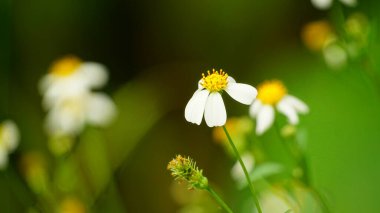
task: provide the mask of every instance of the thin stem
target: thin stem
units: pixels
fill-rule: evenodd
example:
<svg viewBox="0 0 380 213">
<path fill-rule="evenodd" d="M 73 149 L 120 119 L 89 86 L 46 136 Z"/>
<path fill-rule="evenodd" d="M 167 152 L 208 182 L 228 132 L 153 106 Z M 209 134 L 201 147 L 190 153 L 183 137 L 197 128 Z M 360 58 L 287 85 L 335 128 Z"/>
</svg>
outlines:
<svg viewBox="0 0 380 213">
<path fill-rule="evenodd" d="M 206 189 L 213 197 L 225 211 L 229 213 L 233 213 L 233 212 L 229 207 L 221 198 L 212 188 L 208 187 Z"/>
<path fill-rule="evenodd" d="M 229 134 L 225 126 L 223 126 L 223 129 L 227 137 L 229 142 L 232 147 L 239 162 L 243 170 L 249 186 L 251 193 L 255 203 L 257 209 L 259 213 L 262 213 L 262 208 L 261 210 L 260 204 L 253 186 L 249 175 L 245 165 L 241 158 L 241 157 Z"/>
<path fill-rule="evenodd" d="M 290 154 L 299 165 L 300 165 L 304 175 L 303 176 L 303 183 L 309 188 L 311 192 L 318 201 L 320 203 L 321 207 L 325 213 L 329 213 L 330 212 L 328 207 L 326 203 L 321 195 L 312 185 L 310 178 L 309 168 L 307 158 L 302 151 L 300 151 L 298 146 L 296 147 L 297 149 L 295 154 L 293 150 L 292 152 L 292 148 L 288 142 L 283 138 L 281 134 L 280 129 L 278 122 L 275 122 L 275 127 L 277 134 L 279 138 L 284 144 L 288 150 Z"/>
</svg>

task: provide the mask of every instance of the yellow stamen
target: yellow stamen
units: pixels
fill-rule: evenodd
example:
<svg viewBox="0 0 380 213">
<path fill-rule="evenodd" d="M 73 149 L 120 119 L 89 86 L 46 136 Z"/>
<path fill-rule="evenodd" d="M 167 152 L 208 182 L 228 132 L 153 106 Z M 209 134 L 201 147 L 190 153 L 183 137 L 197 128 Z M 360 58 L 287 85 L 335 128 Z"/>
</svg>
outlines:
<svg viewBox="0 0 380 213">
<path fill-rule="evenodd" d="M 201 85 L 205 88 L 211 92 L 219 92 L 226 88 L 228 83 L 228 74 L 223 71 L 222 69 L 218 71 L 217 72 L 214 68 L 211 74 L 210 71 L 207 71 L 207 76 L 204 74 L 202 74 L 202 80 Z"/>
<path fill-rule="evenodd" d="M 56 61 L 51 65 L 50 72 L 51 73 L 58 76 L 65 77 L 70 75 L 75 72 L 82 62 L 79 58 L 72 56 L 68 56 Z"/>
<path fill-rule="evenodd" d="M 278 103 L 287 93 L 287 89 L 286 88 L 281 81 L 277 80 L 272 80 L 270 81 L 266 81 L 259 85 L 258 88 L 258 94 L 257 98 L 263 103 L 266 104 L 274 105 Z"/>
</svg>

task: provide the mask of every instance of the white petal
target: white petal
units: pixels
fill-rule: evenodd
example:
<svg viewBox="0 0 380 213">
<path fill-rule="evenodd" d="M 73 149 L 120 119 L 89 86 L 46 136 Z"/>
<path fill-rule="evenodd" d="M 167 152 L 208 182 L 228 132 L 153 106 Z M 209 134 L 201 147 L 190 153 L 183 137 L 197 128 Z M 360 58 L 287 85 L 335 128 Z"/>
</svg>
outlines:
<svg viewBox="0 0 380 213">
<path fill-rule="evenodd" d="M 254 101 L 250 107 L 249 111 L 250 115 L 252 118 L 256 118 L 256 117 L 262 106 L 262 104 L 260 100 L 257 99 L 255 100 Z"/>
<path fill-rule="evenodd" d="M 335 69 L 340 69 L 344 67 L 347 63 L 348 59 L 348 56 L 346 50 L 343 48 L 344 47 L 336 42 L 334 42 L 324 47 L 323 51 L 323 55 L 326 63 L 330 68 Z"/>
<path fill-rule="evenodd" d="M 198 90 L 201 90 L 205 87 L 202 86 L 203 80 L 202 78 L 200 81 L 199 79 L 198 86 Z"/>
<path fill-rule="evenodd" d="M 253 102 L 257 95 L 257 90 L 253 87 L 247 84 L 237 83 L 228 83 L 228 85 L 226 89 L 225 90 L 232 98 L 239 102 L 243 104 L 249 105 Z"/>
<path fill-rule="evenodd" d="M 49 109 L 58 102 L 65 99 L 69 97 L 77 96 L 81 94 L 85 93 L 89 90 L 88 86 L 84 77 L 76 73 L 75 73 L 70 76 L 63 78 L 56 78 L 52 84 L 48 87 L 44 94 L 43 103 L 45 109 Z"/>
<path fill-rule="evenodd" d="M 260 109 L 257 115 L 256 130 L 256 134 L 259 135 L 263 134 L 266 130 L 270 128 L 274 121 L 274 117 L 275 115 L 273 107 L 269 105 L 263 105 Z"/>
<path fill-rule="evenodd" d="M 283 113 L 287 118 L 289 122 L 289 123 L 294 124 L 298 124 L 299 119 L 296 111 L 293 107 L 292 105 L 291 105 L 287 102 L 283 100 L 281 100 L 276 106 L 279 112 Z"/>
<path fill-rule="evenodd" d="M 19 140 L 20 136 L 19 131 L 16 125 L 13 121 L 7 120 L 8 121 L 4 121 L 3 126 L 2 133 L 2 137 L 0 140 L 2 140 L 8 152 L 13 151 L 18 145 Z"/>
<path fill-rule="evenodd" d="M 223 126 L 226 122 L 227 117 L 226 112 L 226 110 L 224 104 L 221 94 L 217 92 L 212 92 L 209 96 L 206 103 L 205 112 L 205 114 L 204 112 L 206 124 L 210 127 L 219 126 Z"/>
<path fill-rule="evenodd" d="M 113 102 L 106 94 L 100 93 L 92 93 L 88 98 L 86 114 L 87 121 L 93 125 L 104 126 L 108 125 L 114 118 L 116 114 L 116 108 Z"/>
<path fill-rule="evenodd" d="M 322 9 L 327 9 L 331 6 L 332 2 L 332 0 L 311 0 L 311 2 L 316 8 L 320 9 L 324 10 Z"/>
<path fill-rule="evenodd" d="M 45 125 L 47 130 L 50 134 L 56 134 L 73 135 L 77 134 L 81 132 L 84 126 L 85 122 L 85 115 L 87 96 L 79 96 L 75 97 L 69 98 L 63 101 L 58 104 L 55 104 L 53 108 L 49 111 L 47 116 Z"/>
<path fill-rule="evenodd" d="M 245 178 L 243 169 L 242 168 L 238 160 L 233 166 L 231 170 L 231 175 L 234 180 L 239 181 Z M 248 173 L 250 173 L 252 172 L 254 168 L 255 162 L 254 156 L 250 153 L 246 152 L 248 153 L 244 153 L 241 158 L 245 165 L 248 171 Z"/>
<path fill-rule="evenodd" d="M 309 109 L 307 105 L 302 101 L 294 96 L 290 95 L 286 95 L 284 98 L 284 102 L 285 101 L 294 107 L 294 108 L 297 112 L 304 113 L 308 113 L 309 111 Z"/>
<path fill-rule="evenodd" d="M 80 74 L 83 79 L 84 83 L 91 88 L 99 88 L 105 85 L 105 84 L 108 80 L 108 73 L 106 67 L 101 64 L 93 62 L 84 62 L 79 68 L 77 72 Z"/>
<path fill-rule="evenodd" d="M 49 74 L 45 75 L 40 81 L 39 80 L 38 87 L 40 94 L 44 94 L 46 91 L 51 85 L 54 81 L 53 79 L 55 79 L 50 75 L 52 74 Z"/>
<path fill-rule="evenodd" d="M 341 2 L 347 6 L 349 6 L 353 7 L 357 5 L 357 0 L 340 0 Z"/>
<path fill-rule="evenodd" d="M 233 77 L 229 76 L 228 75 L 227 81 L 228 79 L 228 83 L 236 83 L 236 81 Z"/>
<path fill-rule="evenodd" d="M 189 122 L 194 123 L 200 125 L 203 115 L 205 108 L 206 102 L 209 95 L 209 91 L 207 90 L 197 90 L 187 104 L 185 110 L 185 119 Z"/>
</svg>

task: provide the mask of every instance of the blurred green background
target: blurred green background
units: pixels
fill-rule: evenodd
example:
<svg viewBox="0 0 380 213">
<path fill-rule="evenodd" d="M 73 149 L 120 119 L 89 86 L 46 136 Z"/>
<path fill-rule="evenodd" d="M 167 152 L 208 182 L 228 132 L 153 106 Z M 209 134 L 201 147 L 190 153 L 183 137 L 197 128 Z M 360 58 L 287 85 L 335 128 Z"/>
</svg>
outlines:
<svg viewBox="0 0 380 213">
<path fill-rule="evenodd" d="M 248 83 L 255 86 L 265 79 L 281 79 L 286 85 L 290 93 L 305 101 L 311 109 L 310 114 L 301 117 L 301 127 L 307 130 L 308 145 L 307 152 L 309 156 L 313 183 L 327 196 L 332 212 L 380 212 L 377 195 L 380 191 L 380 162 L 378 154 L 380 147 L 380 94 L 367 76 L 363 75 L 361 63 L 353 63 L 341 70 L 335 71 L 328 68 L 320 55 L 312 53 L 303 45 L 300 34 L 303 26 L 309 22 L 333 16 L 332 10 L 322 11 L 315 9 L 308 0 L 279 1 L 275 0 L 260 1 L 246 0 L 202 0 L 188 1 L 162 0 L 158 1 L 142 0 L 49 0 L 20 1 L 2 0 L 0 4 L 1 16 L 0 119 L 13 119 L 19 126 L 22 138 L 18 149 L 10 158 L 10 166 L 0 174 L 0 200 L 1 212 L 27 212 L 39 202 L 39 196 L 33 193 L 24 179 L 20 160 L 26 152 L 37 151 L 43 155 L 52 177 L 61 193 L 75 192 L 77 186 L 86 188 L 84 195 L 80 193 L 74 195 L 85 199 L 95 198 L 89 212 L 176 212 L 181 206 L 172 195 L 172 178 L 166 168 L 167 162 L 177 154 L 191 155 L 210 180 L 235 209 L 239 206 L 238 198 L 240 193 L 230 176 L 230 169 L 234 162 L 225 153 L 222 147 L 212 141 L 212 130 L 203 123 L 199 127 L 186 122 L 183 115 L 185 106 L 195 89 L 201 73 L 212 68 L 222 68 L 240 82 Z M 41 98 L 37 88 L 38 81 L 47 71 L 52 61 L 68 54 L 74 54 L 88 61 L 100 62 L 109 68 L 110 79 L 105 91 L 112 96 L 118 106 L 119 116 L 113 124 L 106 129 L 88 127 L 80 137 L 78 147 L 64 160 L 77 162 L 74 167 L 66 167 L 49 152 L 43 127 L 44 112 L 41 106 Z M 366 14 L 376 30 L 379 16 L 380 2 L 376 0 L 360 1 L 356 8 L 344 8 L 344 13 L 359 12 Z M 233 101 L 225 95 L 228 116 L 239 116 L 248 114 L 248 108 Z M 379 37 L 375 38 L 374 47 L 369 51 L 377 65 L 380 60 Z"/>
</svg>

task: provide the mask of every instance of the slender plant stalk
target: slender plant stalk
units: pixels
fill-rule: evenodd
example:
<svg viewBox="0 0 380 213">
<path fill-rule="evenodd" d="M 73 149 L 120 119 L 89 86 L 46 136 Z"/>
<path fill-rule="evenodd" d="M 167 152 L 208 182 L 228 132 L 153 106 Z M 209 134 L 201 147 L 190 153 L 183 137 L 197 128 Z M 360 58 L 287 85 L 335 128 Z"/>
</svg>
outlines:
<svg viewBox="0 0 380 213">
<path fill-rule="evenodd" d="M 319 202 L 321 207 L 325 213 L 330 213 L 328 206 L 322 196 L 313 186 L 310 179 L 309 168 L 307 159 L 303 152 L 299 150 L 299 147 L 297 147 L 297 153 L 296 155 L 290 146 L 290 145 L 281 135 L 280 128 L 278 122 L 275 122 L 275 128 L 278 136 L 281 141 L 285 145 L 288 150 L 289 153 L 294 159 L 302 168 L 304 178 L 302 179 L 304 184 L 308 187 L 313 195 L 318 201 Z M 297 154 L 301 156 L 296 156 Z"/>
<path fill-rule="evenodd" d="M 229 207 L 221 198 L 212 188 L 208 187 L 204 190 L 207 190 L 212 196 L 219 204 L 225 211 L 229 213 L 233 213 L 233 212 Z"/>
<path fill-rule="evenodd" d="M 259 213 L 262 213 L 262 210 L 258 199 L 256 195 L 256 193 L 249 175 L 245 165 L 241 158 L 241 157 L 228 132 L 225 126 L 223 126 L 223 129 L 227 137 L 229 142 L 232 147 L 239 162 L 243 170 L 247 181 L 253 198 L 257 209 Z"/>
</svg>

